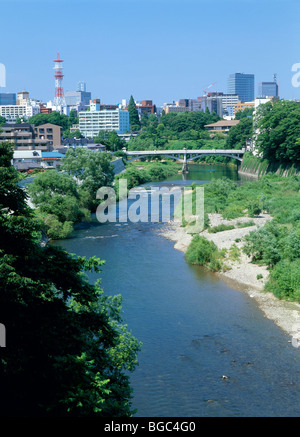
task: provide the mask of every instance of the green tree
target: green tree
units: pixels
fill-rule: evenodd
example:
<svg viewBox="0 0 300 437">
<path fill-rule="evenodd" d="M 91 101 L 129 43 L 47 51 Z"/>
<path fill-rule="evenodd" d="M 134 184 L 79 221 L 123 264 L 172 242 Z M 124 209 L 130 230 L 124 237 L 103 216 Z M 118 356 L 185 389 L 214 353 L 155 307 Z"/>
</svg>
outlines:
<svg viewBox="0 0 300 437">
<path fill-rule="evenodd" d="M 257 124 L 258 134 L 256 143 L 263 155 L 263 159 L 267 159 L 270 163 L 292 163 L 299 166 L 300 160 L 300 108 L 297 102 L 282 100 L 272 102 L 268 102 L 258 108 L 257 115 Z"/>
<path fill-rule="evenodd" d="M 5 117 L 0 116 L 0 127 L 1 125 L 6 123 L 6 121 Z"/>
<path fill-rule="evenodd" d="M 35 125 L 36 126 L 47 123 L 51 123 L 62 127 L 64 132 L 64 130 L 68 130 L 71 126 L 72 124 L 68 116 L 64 114 L 60 114 L 59 112 L 55 111 L 54 111 L 49 114 L 37 114 L 29 118 L 28 122 Z"/>
<path fill-rule="evenodd" d="M 254 108 L 245 108 L 242 112 L 242 110 L 237 111 L 235 114 L 235 118 L 236 120 L 240 120 L 244 118 L 252 117 L 254 110 Z"/>
<path fill-rule="evenodd" d="M 130 386 L 128 372 L 134 370 L 140 345 L 129 333 L 121 318 L 121 296 L 105 296 L 99 282 L 92 285 L 83 271 L 99 274 L 103 262 L 95 258 L 74 257 L 59 247 L 40 244 L 41 230 L 32 212 L 26 203 L 26 194 L 17 184 L 18 178 L 15 171 L 10 165 L 13 151 L 10 145 L 1 144 L 0 149 L 0 279 L 1 286 L 0 301 L 0 321 L 5 325 L 7 334 L 7 347 L 1 349 L 0 374 L 1 396 L 1 415 L 5 417 L 89 417 L 96 416 L 115 417 L 132 415 Z"/>
<path fill-rule="evenodd" d="M 246 146 L 246 141 L 252 137 L 253 129 L 253 122 L 251 118 L 242 118 L 237 125 L 230 128 L 228 135 L 226 139 L 226 148 L 233 149 L 240 149 Z"/>
<path fill-rule="evenodd" d="M 111 154 L 98 151 L 91 151 L 80 148 L 69 148 L 63 160 L 62 170 L 64 170 L 79 181 L 80 185 L 78 189 L 83 206 L 91 211 L 95 211 L 97 207 L 98 203 L 96 196 L 98 189 L 104 186 L 112 186 L 114 178 L 114 171 L 111 162 L 112 156 Z"/>
<path fill-rule="evenodd" d="M 48 171 L 40 173 L 28 187 L 28 191 L 35 206 L 38 207 L 38 212 L 45 225 L 47 234 L 52 239 L 66 238 L 73 231 L 73 224 L 85 220 L 89 220 L 90 216 L 88 210 L 83 207 L 76 182 L 70 175 L 53 171 Z"/>
<path fill-rule="evenodd" d="M 135 131 L 140 129 L 141 127 L 141 123 L 139 117 L 138 112 L 133 96 L 131 95 L 128 106 L 129 118 L 129 120 L 131 131 Z"/>
</svg>

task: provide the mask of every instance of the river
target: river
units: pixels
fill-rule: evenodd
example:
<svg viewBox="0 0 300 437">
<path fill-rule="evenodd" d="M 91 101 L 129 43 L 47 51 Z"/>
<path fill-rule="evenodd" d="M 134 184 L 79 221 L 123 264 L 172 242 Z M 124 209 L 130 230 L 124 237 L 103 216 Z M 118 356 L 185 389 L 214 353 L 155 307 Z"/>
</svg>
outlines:
<svg viewBox="0 0 300 437">
<path fill-rule="evenodd" d="M 143 345 L 138 357 L 139 365 L 130 377 L 134 395 L 132 407 L 137 409 L 136 417 L 281 417 L 299 416 L 300 410 L 299 378 L 300 348 L 293 347 L 288 336 L 271 321 L 266 318 L 256 304 L 247 294 L 230 288 L 226 283 L 204 268 L 190 265 L 186 262 L 183 253 L 174 249 L 172 242 L 159 235 L 157 231 L 164 223 L 112 223 L 100 224 L 95 220 L 89 228 L 76 231 L 71 238 L 54 243 L 64 247 L 70 252 L 89 257 L 95 255 L 106 261 L 101 275 L 104 291 L 108 294 L 123 294 L 123 317 L 130 331 Z M 190 185 L 192 181 L 205 182 L 224 176 L 240 181 L 236 169 L 219 166 L 192 165 L 189 175 L 177 175 L 162 184 L 167 185 Z M 91 280 L 97 279 L 97 275 L 92 275 Z"/>
</svg>

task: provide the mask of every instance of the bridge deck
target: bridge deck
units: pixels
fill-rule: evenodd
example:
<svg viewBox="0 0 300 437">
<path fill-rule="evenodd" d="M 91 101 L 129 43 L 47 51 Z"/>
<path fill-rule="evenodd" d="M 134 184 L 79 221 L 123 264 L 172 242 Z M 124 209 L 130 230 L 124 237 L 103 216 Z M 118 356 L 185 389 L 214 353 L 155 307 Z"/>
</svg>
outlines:
<svg viewBox="0 0 300 437">
<path fill-rule="evenodd" d="M 198 154 L 196 155 L 203 154 L 243 154 L 245 153 L 245 149 L 240 150 L 234 149 L 207 149 L 209 150 L 201 149 L 197 150 L 193 149 L 190 150 L 186 149 L 184 149 L 179 150 L 163 150 L 141 151 L 126 151 L 126 154 L 130 156 L 139 155 L 166 155 L 189 154 Z"/>
</svg>

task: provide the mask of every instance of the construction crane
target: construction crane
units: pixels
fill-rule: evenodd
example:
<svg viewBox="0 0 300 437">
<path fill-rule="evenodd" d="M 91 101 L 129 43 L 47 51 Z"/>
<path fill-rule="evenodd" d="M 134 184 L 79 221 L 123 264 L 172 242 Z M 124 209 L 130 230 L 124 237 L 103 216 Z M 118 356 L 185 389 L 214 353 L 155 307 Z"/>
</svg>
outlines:
<svg viewBox="0 0 300 437">
<path fill-rule="evenodd" d="M 215 82 L 211 84 L 209 86 L 203 90 L 204 96 L 206 96 L 207 92 L 206 91 L 215 84 L 217 83 Z"/>
</svg>

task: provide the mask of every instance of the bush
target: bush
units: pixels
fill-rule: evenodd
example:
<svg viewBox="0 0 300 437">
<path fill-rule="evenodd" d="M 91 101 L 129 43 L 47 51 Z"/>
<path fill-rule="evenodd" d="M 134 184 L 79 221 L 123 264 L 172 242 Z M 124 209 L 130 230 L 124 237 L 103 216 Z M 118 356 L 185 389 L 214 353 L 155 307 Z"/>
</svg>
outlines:
<svg viewBox="0 0 300 437">
<path fill-rule="evenodd" d="M 64 239 L 70 235 L 73 230 L 73 222 L 69 221 L 65 221 L 64 223 L 60 222 L 57 216 L 53 215 L 49 215 L 45 218 L 44 222 L 46 226 L 46 231 L 49 238 L 55 240 L 60 239 Z"/>
<path fill-rule="evenodd" d="M 286 299 L 300 302 L 300 259 L 296 259 L 298 260 L 292 261 L 284 260 L 278 263 L 271 272 L 269 280 L 265 287 L 267 291 L 271 292 L 280 299 Z"/>
<path fill-rule="evenodd" d="M 203 266 L 207 266 L 209 268 L 214 271 L 221 271 L 223 267 L 222 261 L 225 255 L 225 251 L 223 250 L 220 251 L 214 243 L 208 240 L 202 236 L 196 235 L 191 242 L 186 253 L 186 259 L 189 263 Z"/>
<path fill-rule="evenodd" d="M 221 224 L 219 225 L 218 225 L 208 229 L 208 232 L 211 233 L 215 233 L 234 229 L 234 225 L 231 225 Z"/>
</svg>

